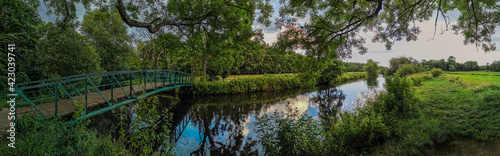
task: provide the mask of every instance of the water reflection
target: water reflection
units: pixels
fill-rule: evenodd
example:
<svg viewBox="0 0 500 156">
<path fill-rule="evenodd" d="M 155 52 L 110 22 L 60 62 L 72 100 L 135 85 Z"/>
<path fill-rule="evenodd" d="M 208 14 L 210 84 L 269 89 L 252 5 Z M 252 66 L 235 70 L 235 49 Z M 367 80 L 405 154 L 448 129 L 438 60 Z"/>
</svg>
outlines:
<svg viewBox="0 0 500 156">
<path fill-rule="evenodd" d="M 324 127 L 329 127 L 337 118 L 338 112 L 342 110 L 341 109 L 343 105 L 343 101 L 344 101 L 346 97 L 344 93 L 340 90 L 337 89 L 339 88 L 323 88 L 318 91 L 317 94 L 311 97 L 310 101 L 315 103 L 315 104 L 319 106 L 318 111 L 318 117 L 323 121 Z"/>
<path fill-rule="evenodd" d="M 338 113 L 342 111 L 353 110 L 362 94 L 376 90 L 381 90 L 385 82 L 381 76 L 374 81 L 369 82 L 365 81 L 359 81 L 335 87 L 321 86 L 317 91 L 289 90 L 278 92 L 273 92 L 233 95 L 210 96 L 200 97 L 191 97 L 182 101 L 178 109 L 185 111 L 174 111 L 174 123 L 179 123 L 184 122 L 185 124 L 181 126 L 177 126 L 178 130 L 174 130 L 173 137 L 176 144 L 174 151 L 179 155 L 264 155 L 261 145 L 257 139 L 256 118 L 266 114 L 271 115 L 276 111 L 285 114 L 292 113 L 290 108 L 296 108 L 301 113 L 307 112 L 310 116 L 322 120 L 324 125 L 331 125 L 336 119 Z"/>
<path fill-rule="evenodd" d="M 246 94 L 188 97 L 181 99 L 177 97 L 162 95 L 157 95 L 162 104 L 158 107 L 159 111 L 166 107 L 173 111 L 173 118 L 171 138 L 170 142 L 176 143 L 175 149 L 171 149 L 179 155 L 264 155 L 261 144 L 257 141 L 256 127 L 257 118 L 266 114 L 270 115 L 276 112 L 287 114 L 294 113 L 290 110 L 298 110 L 300 114 L 307 112 L 309 116 L 319 119 L 327 127 L 333 123 L 337 118 L 340 112 L 354 110 L 358 100 L 363 100 L 363 94 L 383 89 L 384 80 L 381 76 L 376 79 L 368 81 L 362 80 L 334 87 L 322 86 L 316 91 L 310 91 L 298 89 Z M 91 126 L 97 129 L 99 133 L 109 134 L 117 131 L 117 115 L 111 112 L 107 112 L 92 118 Z M 126 123 L 130 123 L 134 112 L 134 103 L 124 108 L 121 114 L 125 114 Z"/>
</svg>

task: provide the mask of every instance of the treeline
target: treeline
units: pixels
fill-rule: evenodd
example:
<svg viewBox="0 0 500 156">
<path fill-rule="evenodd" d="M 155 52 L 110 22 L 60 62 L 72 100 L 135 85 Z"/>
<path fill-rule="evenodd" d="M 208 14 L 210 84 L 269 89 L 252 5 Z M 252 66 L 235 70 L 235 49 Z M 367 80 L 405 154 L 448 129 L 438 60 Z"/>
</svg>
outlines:
<svg viewBox="0 0 500 156">
<path fill-rule="evenodd" d="M 500 72 L 500 61 L 494 61 L 490 64 L 489 62 L 484 66 L 479 66 L 477 61 L 467 61 L 463 63 L 456 62 L 456 58 L 454 56 L 450 56 L 447 60 L 442 59 L 438 60 L 425 60 L 425 59 L 420 62 L 412 57 L 399 56 L 401 57 L 396 57 L 389 60 L 390 67 L 381 71 L 385 75 L 390 75 L 397 74 L 403 76 L 424 71 L 429 71 L 435 68 L 438 68 L 444 71 L 495 71 Z"/>
<path fill-rule="evenodd" d="M 428 60 L 422 60 L 422 65 L 423 63 L 424 70 L 429 70 L 433 68 L 439 68 L 445 71 L 471 71 L 486 70 L 484 65 L 481 69 L 477 62 L 478 61 L 467 61 L 464 63 L 460 63 L 456 62 L 456 58 L 454 56 L 450 56 L 447 60 L 442 59 L 438 60 L 432 60 L 426 61 Z"/>
<path fill-rule="evenodd" d="M 363 72 L 363 67 L 367 64 L 365 63 L 357 63 L 355 62 L 351 63 L 347 62 L 349 63 L 345 63 L 345 66 L 346 72 Z"/>
</svg>

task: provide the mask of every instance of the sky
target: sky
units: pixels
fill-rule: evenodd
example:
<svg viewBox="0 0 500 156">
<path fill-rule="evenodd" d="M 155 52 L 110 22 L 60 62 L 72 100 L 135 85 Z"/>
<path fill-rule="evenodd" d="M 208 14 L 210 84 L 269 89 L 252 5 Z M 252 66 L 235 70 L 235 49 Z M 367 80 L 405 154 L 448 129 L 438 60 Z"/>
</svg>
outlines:
<svg viewBox="0 0 500 156">
<path fill-rule="evenodd" d="M 343 60 L 346 62 L 358 62 L 365 63 L 369 58 L 377 62 L 382 66 L 388 66 L 390 58 L 402 56 L 412 57 L 420 61 L 424 59 L 428 60 L 432 59 L 437 60 L 442 59 L 446 59 L 450 56 L 455 56 L 457 62 L 473 61 L 477 61 L 479 65 L 485 65 L 496 60 L 500 60 L 500 32 L 500 26 L 495 29 L 497 33 L 491 37 L 498 47 L 496 51 L 485 53 L 481 48 L 474 45 L 464 45 L 463 42 L 464 38 L 461 34 L 455 35 L 454 31 L 450 30 L 442 32 L 446 27 L 444 22 L 441 16 L 437 24 L 437 32 L 433 40 L 434 26 L 434 17 L 429 21 L 425 21 L 416 25 L 420 27 L 421 32 L 418 37 L 418 41 L 412 41 L 408 42 L 404 41 L 398 41 L 393 45 L 391 50 L 386 50 L 384 43 L 372 43 L 371 39 L 375 33 L 361 33 L 360 35 L 366 38 L 366 42 L 365 46 L 368 48 L 368 52 L 361 56 L 354 48 L 352 58 Z M 255 23 L 253 28 L 259 28 L 263 29 L 265 42 L 271 45 L 277 41 L 277 36 L 283 29 L 276 28 L 274 24 L 274 18 L 278 18 L 279 8 L 281 5 L 278 0 L 270 0 L 274 7 L 274 12 L 271 18 L 273 23 L 268 27 Z M 53 21 L 58 17 L 54 16 L 46 16 L 46 9 L 42 1 L 42 5 L 38 9 L 41 19 L 45 21 Z M 82 20 L 85 12 L 83 5 L 79 4 L 77 7 L 77 15 L 80 21 Z M 456 23 L 459 13 L 455 11 L 448 14 L 452 25 Z M 299 19 L 297 23 L 303 23 L 308 21 L 308 16 L 303 19 Z M 135 28 L 130 30 L 135 32 Z"/>
</svg>

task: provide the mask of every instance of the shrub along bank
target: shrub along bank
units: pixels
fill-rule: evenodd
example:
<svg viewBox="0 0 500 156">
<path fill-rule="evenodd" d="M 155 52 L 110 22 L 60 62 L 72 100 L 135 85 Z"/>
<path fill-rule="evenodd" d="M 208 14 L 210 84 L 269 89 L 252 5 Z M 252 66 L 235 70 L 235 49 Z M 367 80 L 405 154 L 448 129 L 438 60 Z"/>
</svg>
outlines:
<svg viewBox="0 0 500 156">
<path fill-rule="evenodd" d="M 303 84 L 298 75 L 263 75 L 265 76 L 253 77 L 249 77 L 227 81 L 195 81 L 192 85 L 192 87 L 186 87 L 181 90 L 181 94 L 198 95 L 228 94 L 245 93 L 264 91 L 271 91 L 276 90 L 296 88 L 305 87 L 311 87 L 304 83 Z M 332 83 L 339 84 L 356 80 L 363 79 L 366 74 L 361 72 L 355 73 L 345 73 L 341 76 L 337 77 L 335 81 L 331 82 Z"/>
</svg>

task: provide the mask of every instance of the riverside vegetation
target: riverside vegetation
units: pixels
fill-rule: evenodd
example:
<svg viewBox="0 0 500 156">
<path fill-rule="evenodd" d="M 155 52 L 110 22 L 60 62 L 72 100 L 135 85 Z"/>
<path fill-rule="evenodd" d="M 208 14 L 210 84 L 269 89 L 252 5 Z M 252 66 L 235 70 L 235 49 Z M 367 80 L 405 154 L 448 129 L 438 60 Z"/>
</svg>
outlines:
<svg viewBox="0 0 500 156">
<path fill-rule="evenodd" d="M 469 75 L 476 72 L 468 72 L 467 79 L 461 78 L 467 75 L 437 74 L 441 70 L 435 69 L 433 74 L 427 73 L 414 74 L 405 79 L 396 75 L 386 78 L 386 91 L 377 93 L 375 97 L 362 104 L 356 111 L 343 113 L 338 117 L 333 117 L 335 122 L 329 125 L 313 119 L 306 114 L 295 114 L 285 117 L 281 114 L 276 113 L 270 116 L 265 116 L 259 119 L 258 124 L 260 128 L 260 139 L 267 154 L 272 155 L 397 155 L 410 155 L 431 154 L 437 150 L 452 148 L 460 143 L 460 138 L 470 139 L 476 141 L 494 141 L 500 139 L 500 80 L 497 76 L 496 81 L 484 81 L 490 78 L 479 75 Z M 488 151 L 492 154 L 500 151 Z M 486 75 L 494 75 L 493 72 Z M 475 154 L 473 150 L 470 154 Z"/>
<path fill-rule="evenodd" d="M 230 81 L 217 80 L 213 81 L 194 81 L 191 87 L 182 89 L 181 94 L 203 95 L 224 94 L 246 93 L 262 91 L 271 91 L 276 90 L 297 88 L 304 87 L 311 87 L 315 86 L 304 83 L 300 79 L 299 75 L 292 75 L 283 74 L 279 75 L 274 75 L 252 76 L 238 79 L 234 79 Z M 366 73 L 360 72 L 349 72 L 335 78 L 330 82 L 327 83 L 334 84 L 339 84 L 361 79 L 365 78 Z"/>
<path fill-rule="evenodd" d="M 118 125 L 113 134 L 103 135 L 99 135 L 94 129 L 89 129 L 90 119 L 83 120 L 74 125 L 67 125 L 65 119 L 58 116 L 52 118 L 44 119 L 40 116 L 26 114 L 16 127 L 16 148 L 11 148 L 7 146 L 0 146 L 3 155 L 174 155 L 167 150 L 172 146 L 169 141 L 171 118 L 172 114 L 167 112 L 167 109 L 161 110 L 158 107 L 159 103 L 157 98 L 155 97 L 139 101 L 135 108 L 134 113 L 138 115 L 132 122 L 121 113 L 116 113 L 119 120 Z M 76 103 L 77 109 L 72 117 L 73 119 L 77 119 L 83 111 L 85 107 L 80 103 Z M 123 107 L 116 109 L 119 111 L 124 111 Z M 6 144 L 3 139 L 1 144 Z"/>
</svg>

